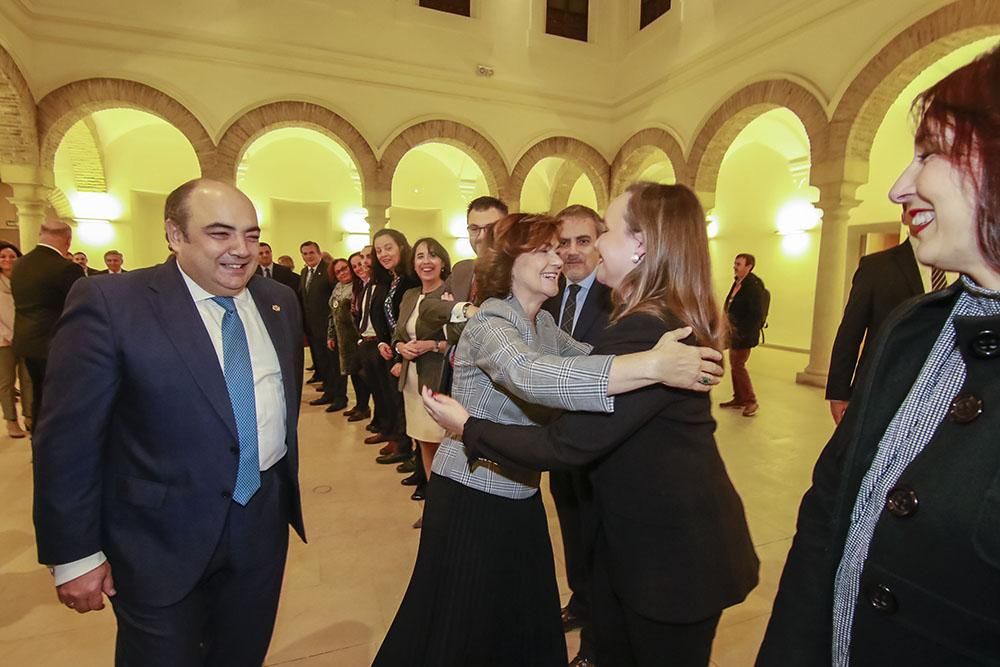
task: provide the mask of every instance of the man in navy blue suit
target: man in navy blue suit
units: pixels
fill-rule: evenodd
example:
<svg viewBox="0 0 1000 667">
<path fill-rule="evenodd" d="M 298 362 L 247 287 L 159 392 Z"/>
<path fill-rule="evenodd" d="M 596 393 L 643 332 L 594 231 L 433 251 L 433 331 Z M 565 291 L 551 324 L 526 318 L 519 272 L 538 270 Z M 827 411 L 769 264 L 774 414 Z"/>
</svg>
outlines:
<svg viewBox="0 0 1000 667">
<path fill-rule="evenodd" d="M 287 550 L 289 524 L 304 538 L 298 484 L 297 422 L 302 384 L 302 315 L 294 292 L 255 274 L 260 231 L 251 200 L 230 185 L 200 178 L 182 185 L 168 197 L 165 211 L 167 239 L 175 256 L 162 265 L 116 277 L 101 276 L 77 282 L 68 299 L 51 348 L 46 383 L 52 397 L 33 440 L 35 484 L 34 514 L 40 562 L 53 568 L 59 601 L 80 613 L 104 608 L 103 596 L 110 597 L 118 623 L 116 665 L 262 665 L 272 633 Z M 86 395 L 88 400 L 59 400 Z"/>
</svg>

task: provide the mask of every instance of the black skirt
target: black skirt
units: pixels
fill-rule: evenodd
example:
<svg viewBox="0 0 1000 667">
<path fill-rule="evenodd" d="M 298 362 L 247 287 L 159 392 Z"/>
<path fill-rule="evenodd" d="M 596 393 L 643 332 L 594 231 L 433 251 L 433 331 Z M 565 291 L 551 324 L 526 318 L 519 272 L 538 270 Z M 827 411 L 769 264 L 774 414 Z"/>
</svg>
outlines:
<svg viewBox="0 0 1000 667">
<path fill-rule="evenodd" d="M 423 516 L 422 532 L 414 571 L 399 609 L 372 667 L 551 667 L 567 665 L 567 658 L 553 558 L 544 509 L 539 493 L 526 500 L 513 500 L 481 492 L 432 473 Z"/>
</svg>

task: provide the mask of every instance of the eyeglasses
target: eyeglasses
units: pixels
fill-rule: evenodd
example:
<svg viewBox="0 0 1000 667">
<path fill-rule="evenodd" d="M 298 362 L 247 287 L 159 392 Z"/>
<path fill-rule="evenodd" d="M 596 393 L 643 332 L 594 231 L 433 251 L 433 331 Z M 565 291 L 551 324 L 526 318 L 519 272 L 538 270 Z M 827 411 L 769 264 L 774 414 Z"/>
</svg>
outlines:
<svg viewBox="0 0 1000 667">
<path fill-rule="evenodd" d="M 484 231 L 493 226 L 492 223 L 488 225 L 470 225 L 466 228 L 470 237 L 477 237 Z"/>
</svg>

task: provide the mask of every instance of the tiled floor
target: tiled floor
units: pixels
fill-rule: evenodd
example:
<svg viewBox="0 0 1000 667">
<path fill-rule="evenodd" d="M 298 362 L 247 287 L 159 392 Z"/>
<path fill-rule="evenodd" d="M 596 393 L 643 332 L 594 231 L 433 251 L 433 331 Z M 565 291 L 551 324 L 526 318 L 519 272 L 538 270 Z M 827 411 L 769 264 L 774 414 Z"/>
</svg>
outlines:
<svg viewBox="0 0 1000 667">
<path fill-rule="evenodd" d="M 304 406 L 300 426 L 302 449 L 302 486 L 310 544 L 292 541 L 279 617 L 267 665 L 359 667 L 369 665 L 393 616 L 409 578 L 420 532 L 410 527 L 421 511 L 392 467 L 373 463 L 377 447 L 361 445 L 364 422 L 350 424 L 340 415 L 328 415 L 319 408 Z M 718 440 L 731 475 L 744 500 L 762 567 L 761 584 L 744 603 L 724 613 L 714 647 L 713 664 L 719 667 L 750 666 L 765 627 L 777 581 L 790 543 L 798 502 L 807 485 L 813 463 L 833 428 L 821 390 L 794 385 L 794 374 L 805 366 L 805 355 L 762 349 L 755 351 L 749 365 L 762 406 L 758 416 L 744 419 L 737 411 L 717 409 Z M 0 438 L 0 623 L 0 654 L 3 664 L 38 667 L 110 665 L 113 658 L 114 620 L 110 610 L 79 616 L 57 604 L 48 572 L 36 565 L 31 520 L 31 477 L 28 441 Z M 546 490 L 561 590 L 566 591 L 558 529 Z M 716 402 L 729 398 L 728 384 L 715 391 Z M 575 654 L 578 638 L 575 632 L 567 636 L 571 656 Z"/>
</svg>

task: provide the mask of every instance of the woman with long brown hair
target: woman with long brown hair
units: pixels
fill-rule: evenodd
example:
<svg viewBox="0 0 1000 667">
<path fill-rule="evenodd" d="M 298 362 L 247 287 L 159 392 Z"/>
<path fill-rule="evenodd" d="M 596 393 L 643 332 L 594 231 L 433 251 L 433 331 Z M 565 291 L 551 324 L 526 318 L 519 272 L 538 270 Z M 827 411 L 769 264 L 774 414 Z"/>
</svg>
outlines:
<svg viewBox="0 0 1000 667">
<path fill-rule="evenodd" d="M 425 393 L 425 405 L 441 424 L 461 438 L 471 460 L 490 460 L 497 464 L 539 470 L 579 466 L 596 461 L 591 473 L 600 525 L 593 571 L 593 608 L 598 664 L 625 667 L 632 665 L 708 665 L 714 633 L 723 609 L 742 601 L 757 583 L 758 565 L 740 499 L 730 481 L 716 445 L 709 397 L 704 393 L 655 385 L 618 396 L 613 414 L 566 413 L 547 426 L 504 425 L 470 417 L 455 400 Z M 664 332 L 688 325 L 693 332 L 685 343 L 721 347 L 725 328 L 713 293 L 704 213 L 694 194 L 687 187 L 638 183 L 613 202 L 606 213 L 607 232 L 597 240 L 602 259 L 596 277 L 614 290 L 615 306 L 609 326 L 593 353 L 621 354 L 650 349 Z"/>
</svg>

